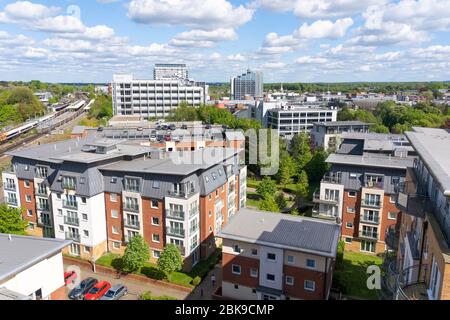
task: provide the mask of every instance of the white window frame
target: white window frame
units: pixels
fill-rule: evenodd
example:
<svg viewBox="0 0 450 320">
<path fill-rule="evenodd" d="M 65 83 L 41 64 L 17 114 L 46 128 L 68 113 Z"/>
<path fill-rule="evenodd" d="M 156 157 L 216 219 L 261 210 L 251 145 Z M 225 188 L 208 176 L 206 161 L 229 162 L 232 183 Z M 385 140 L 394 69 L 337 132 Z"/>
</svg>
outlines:
<svg viewBox="0 0 450 320">
<path fill-rule="evenodd" d="M 397 220 L 398 216 L 398 212 L 388 212 L 388 220 Z M 391 214 L 395 214 L 395 218 L 391 218 Z"/>
<path fill-rule="evenodd" d="M 32 199 L 33 198 L 29 195 L 25 195 L 25 199 L 27 203 L 31 203 Z"/>
<path fill-rule="evenodd" d="M 287 255 L 287 263 L 290 264 L 294 264 L 295 262 L 295 256 L 291 255 Z M 292 261 L 290 261 L 290 258 L 292 258 Z"/>
<path fill-rule="evenodd" d="M 306 261 L 306 268 L 311 269 L 316 269 L 316 266 L 317 264 L 315 259 L 307 258 Z M 308 266 L 308 261 L 312 261 L 314 265 L 315 266 Z"/>
<path fill-rule="evenodd" d="M 117 194 L 115 193 L 111 193 L 110 196 L 110 201 L 113 202 L 117 202 Z"/>
<path fill-rule="evenodd" d="M 115 234 L 119 234 L 118 228 L 114 226 L 112 226 L 112 233 Z M 116 231 L 113 230 L 117 229 L 116 230 Z"/>
<path fill-rule="evenodd" d="M 118 219 L 119 217 L 119 211 L 115 209 L 112 209 L 111 212 L 111 217 L 115 219 Z M 117 212 L 117 215 L 115 216 L 114 217 L 113 212 Z"/>
<path fill-rule="evenodd" d="M 232 264 L 232 269 L 231 267 L 232 273 L 232 274 L 239 275 L 241 275 L 242 271 L 241 266 L 236 264 Z M 239 272 L 235 272 L 234 269 L 234 267 L 238 267 L 239 268 Z"/>
<path fill-rule="evenodd" d="M 153 234 L 152 235 L 152 242 L 159 243 L 160 243 L 160 235 L 155 233 Z M 157 236 L 159 240 L 155 240 L 155 236 Z"/>
<path fill-rule="evenodd" d="M 27 216 L 31 217 L 32 215 L 33 217 L 33 213 L 32 209 L 27 209 Z"/>
<path fill-rule="evenodd" d="M 286 285 L 293 286 L 294 284 L 294 278 L 295 277 L 286 275 L 285 280 Z M 289 278 L 292 281 L 288 281 Z"/>
<path fill-rule="evenodd" d="M 159 208 L 159 204 L 157 200 L 152 200 L 151 201 L 151 208 L 156 209 L 158 209 Z M 156 201 L 157 205 L 158 206 L 154 206 L 153 203 L 153 202 Z"/>
<path fill-rule="evenodd" d="M 355 198 L 357 196 L 357 192 L 355 191 L 349 191 L 348 193 L 348 197 Z M 355 195 L 351 195 L 351 193 L 355 193 Z"/>
<path fill-rule="evenodd" d="M 257 268 L 251 268 L 250 271 L 250 276 L 254 278 L 257 278 L 259 274 L 259 272 Z"/>
<path fill-rule="evenodd" d="M 310 291 L 313 292 L 315 291 L 315 281 L 309 280 L 305 280 L 304 283 L 304 290 Z M 307 287 L 307 283 L 311 283 L 312 284 L 312 288 Z"/>
<path fill-rule="evenodd" d="M 162 251 L 156 250 L 152 250 L 152 254 L 153 258 L 158 259 L 159 259 L 161 252 Z M 155 256 L 157 255 L 154 253 L 158 252 L 159 256 Z"/>
<path fill-rule="evenodd" d="M 159 226 L 160 225 L 159 218 L 157 217 L 152 217 L 151 224 L 154 226 Z M 154 223 L 154 219 L 157 219 L 158 221 L 158 223 Z"/>
<path fill-rule="evenodd" d="M 352 222 L 346 222 L 345 228 L 349 229 L 353 229 L 354 226 Z M 348 226 L 348 224 L 351 224 L 351 226 Z"/>
<path fill-rule="evenodd" d="M 113 248 L 116 249 L 120 249 L 121 243 L 122 242 L 116 241 L 111 242 L 113 243 Z M 118 245 L 117 247 L 115 246 Z"/>
</svg>

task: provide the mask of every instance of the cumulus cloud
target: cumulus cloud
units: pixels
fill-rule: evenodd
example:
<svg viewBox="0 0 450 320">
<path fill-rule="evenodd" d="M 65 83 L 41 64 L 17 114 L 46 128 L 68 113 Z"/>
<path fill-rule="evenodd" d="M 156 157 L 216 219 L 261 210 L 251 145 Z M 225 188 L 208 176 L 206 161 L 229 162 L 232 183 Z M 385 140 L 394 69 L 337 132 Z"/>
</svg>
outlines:
<svg viewBox="0 0 450 320">
<path fill-rule="evenodd" d="M 225 0 L 173 0 L 169 1 L 165 0 L 132 0 L 128 6 L 128 16 L 136 22 L 144 24 L 165 25 L 181 25 L 201 29 L 234 28 L 245 24 L 251 20 L 253 15 L 254 10 L 240 5 L 234 8 L 231 3 Z"/>
<path fill-rule="evenodd" d="M 304 23 L 298 30 L 294 32 L 294 36 L 301 39 L 336 39 L 344 36 L 349 28 L 353 25 L 353 20 L 350 18 L 346 18 L 342 19 L 339 19 L 334 22 L 327 20 L 318 20 L 309 25 L 308 23 Z"/>
<path fill-rule="evenodd" d="M 217 43 L 215 42 L 236 40 L 238 38 L 237 33 L 232 29 L 220 28 L 213 30 L 193 30 L 180 33 L 174 36 L 174 38 L 168 43 L 174 46 L 202 47 L 212 47 Z"/>
</svg>

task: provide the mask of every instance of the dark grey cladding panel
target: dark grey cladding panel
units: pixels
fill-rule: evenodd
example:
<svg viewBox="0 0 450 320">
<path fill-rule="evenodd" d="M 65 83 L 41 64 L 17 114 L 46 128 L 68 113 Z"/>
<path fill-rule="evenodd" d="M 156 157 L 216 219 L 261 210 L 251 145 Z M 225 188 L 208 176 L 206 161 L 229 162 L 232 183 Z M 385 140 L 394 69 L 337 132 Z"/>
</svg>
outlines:
<svg viewBox="0 0 450 320">
<path fill-rule="evenodd" d="M 48 179 L 51 183 L 59 165 L 59 164 L 50 163 L 24 158 L 16 157 L 12 157 L 12 163 L 15 167 L 16 173 L 17 178 L 22 179 L 31 180 L 35 178 L 35 168 L 38 166 L 44 166 L 48 167 L 48 172 L 49 176 Z M 28 170 L 25 170 L 26 166 L 29 166 Z"/>
<path fill-rule="evenodd" d="M 219 164 L 201 173 L 199 177 L 200 189 L 200 193 L 202 197 L 209 194 L 221 186 L 227 183 L 227 179 L 226 174 L 224 170 L 223 164 Z M 222 174 L 219 174 L 219 169 L 222 169 Z M 215 179 L 214 180 L 213 175 L 215 175 Z"/>
<path fill-rule="evenodd" d="M 372 167 L 368 167 L 366 168 L 358 166 L 347 166 L 343 165 L 333 164 L 330 171 L 333 172 L 341 172 L 342 183 L 345 189 L 354 190 L 358 190 L 364 186 L 364 174 L 380 174 L 384 175 L 384 187 L 385 193 L 390 194 L 395 194 L 395 185 L 393 179 L 399 177 L 401 182 L 405 182 L 406 171 L 401 169 L 378 168 Z M 350 178 L 350 173 L 356 174 L 356 178 Z"/>
</svg>

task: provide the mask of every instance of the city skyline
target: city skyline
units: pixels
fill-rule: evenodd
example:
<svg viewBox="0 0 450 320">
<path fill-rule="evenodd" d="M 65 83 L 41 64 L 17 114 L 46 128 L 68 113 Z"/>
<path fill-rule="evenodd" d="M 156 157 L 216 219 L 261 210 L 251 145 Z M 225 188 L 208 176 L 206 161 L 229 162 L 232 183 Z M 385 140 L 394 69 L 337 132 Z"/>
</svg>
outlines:
<svg viewBox="0 0 450 320">
<path fill-rule="evenodd" d="M 210 82 L 228 82 L 231 76 L 242 73 L 248 68 L 263 71 L 267 82 L 345 82 L 368 81 L 444 81 L 450 79 L 450 37 L 448 31 L 450 24 L 450 0 L 355 1 L 305 0 L 267 0 L 229 1 L 225 0 L 189 1 L 138 0 L 56 1 L 52 0 L 18 1 L 2 0 L 0 4 L 0 80 L 39 80 L 49 82 L 110 82 L 114 73 L 132 73 L 141 78 L 151 78 L 154 63 L 186 63 L 193 79 Z"/>
</svg>

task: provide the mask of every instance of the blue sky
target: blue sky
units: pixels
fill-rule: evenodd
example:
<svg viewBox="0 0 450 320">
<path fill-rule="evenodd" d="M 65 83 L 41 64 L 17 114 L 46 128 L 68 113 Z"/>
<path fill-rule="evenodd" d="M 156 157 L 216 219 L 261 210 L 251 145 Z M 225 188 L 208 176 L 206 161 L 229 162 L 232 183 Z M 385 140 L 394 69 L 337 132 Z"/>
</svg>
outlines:
<svg viewBox="0 0 450 320">
<path fill-rule="evenodd" d="M 227 82 L 231 76 L 245 71 L 248 67 L 264 71 L 265 82 L 423 81 L 450 80 L 450 0 L 197 0 L 44 0 L 22 1 L 0 0 L 0 80 L 39 80 L 53 82 L 109 82 L 114 73 L 130 72 L 141 78 L 151 78 L 153 64 L 163 62 L 188 64 L 192 77 L 198 80 Z"/>
</svg>

